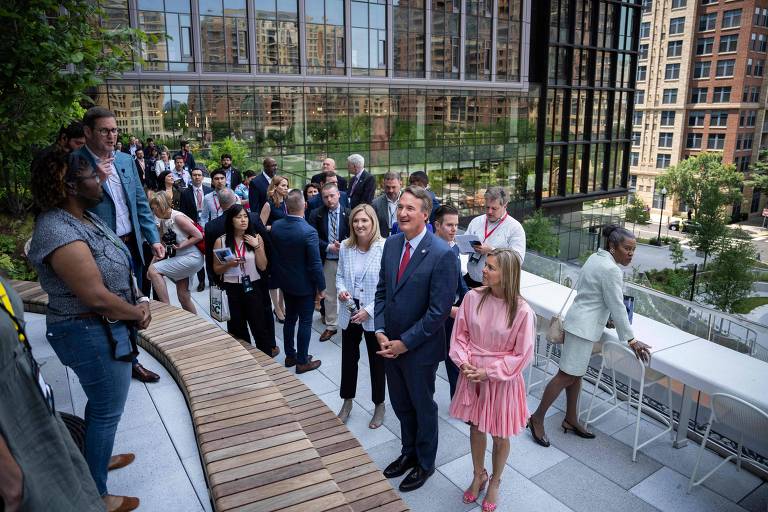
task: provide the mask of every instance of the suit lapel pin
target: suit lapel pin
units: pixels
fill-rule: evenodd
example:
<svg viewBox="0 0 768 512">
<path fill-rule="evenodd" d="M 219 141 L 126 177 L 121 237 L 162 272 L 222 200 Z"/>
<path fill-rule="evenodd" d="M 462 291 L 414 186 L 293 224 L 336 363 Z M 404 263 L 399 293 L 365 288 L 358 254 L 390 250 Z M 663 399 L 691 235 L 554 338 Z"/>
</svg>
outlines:
<svg viewBox="0 0 768 512">
<path fill-rule="evenodd" d="M 423 249 L 421 251 L 422 255 L 423 254 L 427 251 Z"/>
</svg>

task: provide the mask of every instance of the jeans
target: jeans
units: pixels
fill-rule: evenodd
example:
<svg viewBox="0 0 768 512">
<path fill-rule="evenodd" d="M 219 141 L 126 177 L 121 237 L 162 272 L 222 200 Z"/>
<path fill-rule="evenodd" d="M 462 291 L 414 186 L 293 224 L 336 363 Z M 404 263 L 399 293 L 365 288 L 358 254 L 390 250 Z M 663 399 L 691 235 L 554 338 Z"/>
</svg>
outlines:
<svg viewBox="0 0 768 512">
<path fill-rule="evenodd" d="M 311 334 L 312 318 L 314 310 L 314 295 L 298 296 L 289 294 L 284 291 L 284 296 L 286 309 L 285 316 L 285 321 L 283 330 L 284 338 L 284 350 L 285 356 L 294 358 L 298 364 L 306 364 L 309 362 L 308 357 L 308 350 Z M 298 319 L 298 332 L 295 333 L 295 325 Z M 296 346 L 294 349 L 294 332 L 296 335 Z"/>
<path fill-rule="evenodd" d="M 113 359 L 111 346 L 106 334 L 105 327 L 97 317 L 87 319 L 73 319 L 47 324 L 47 339 L 62 363 L 74 370 L 88 399 L 85 410 L 85 458 L 98 491 L 102 496 L 107 494 L 107 479 L 108 465 L 112 452 L 117 426 L 123 412 L 131 379 L 131 363 Z M 128 338 L 128 328 L 123 322 L 112 325 L 113 335 L 117 338 Z"/>
</svg>

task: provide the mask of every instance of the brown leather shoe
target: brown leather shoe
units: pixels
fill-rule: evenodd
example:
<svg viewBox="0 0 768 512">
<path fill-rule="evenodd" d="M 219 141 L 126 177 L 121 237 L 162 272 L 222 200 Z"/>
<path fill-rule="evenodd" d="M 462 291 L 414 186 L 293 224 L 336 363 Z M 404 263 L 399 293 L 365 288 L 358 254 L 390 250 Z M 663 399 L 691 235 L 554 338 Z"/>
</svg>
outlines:
<svg viewBox="0 0 768 512">
<path fill-rule="evenodd" d="M 134 497 L 110 495 L 108 494 L 102 497 L 103 502 L 105 503 L 107 512 L 126 512 L 134 510 L 139 507 L 140 501 L 138 498 Z"/>
<path fill-rule="evenodd" d="M 160 376 L 157 374 L 145 368 L 139 363 L 134 363 L 132 367 L 132 376 L 133 378 L 145 383 L 151 383 L 156 382 L 160 380 Z"/>
<path fill-rule="evenodd" d="M 108 466 L 108 470 L 113 470 L 117 469 L 122 468 L 132 463 L 135 459 L 135 455 L 132 453 L 127 453 L 123 454 L 113 455 L 110 459 Z"/>
<path fill-rule="evenodd" d="M 271 348 L 271 357 L 274 358 L 278 355 L 280 354 L 280 348 L 276 346 Z"/>
<path fill-rule="evenodd" d="M 320 342 L 324 342 L 329 340 L 330 339 L 336 334 L 337 334 L 337 330 L 325 329 L 321 335 L 319 339 Z"/>
<path fill-rule="evenodd" d="M 295 358 L 286 355 L 285 359 L 284 364 L 286 368 L 289 368 L 294 366 L 297 364 Z"/>
<path fill-rule="evenodd" d="M 305 364 L 296 364 L 296 374 L 300 374 L 314 370 L 321 366 L 321 360 L 311 360 Z"/>
</svg>

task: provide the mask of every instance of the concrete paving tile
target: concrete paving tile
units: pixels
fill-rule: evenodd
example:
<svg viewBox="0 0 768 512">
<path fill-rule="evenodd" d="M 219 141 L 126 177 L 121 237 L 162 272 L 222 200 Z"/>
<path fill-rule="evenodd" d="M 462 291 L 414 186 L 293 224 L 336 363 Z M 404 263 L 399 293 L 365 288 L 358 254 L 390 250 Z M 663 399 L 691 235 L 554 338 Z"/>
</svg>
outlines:
<svg viewBox="0 0 768 512">
<path fill-rule="evenodd" d="M 500 510 L 510 510 L 548 512 L 567 512 L 571 510 L 544 490 L 507 465 L 503 473 L 498 504 Z M 473 473 L 471 454 L 468 454 L 451 462 L 438 467 L 438 470 L 456 485 L 459 489 L 459 493 L 454 497 L 444 497 L 445 501 L 453 499 L 461 500 L 463 490 L 470 485 Z M 485 465 L 489 473 L 492 466 L 491 455 L 487 452 L 485 460 Z M 481 493 L 476 503 L 481 503 L 485 493 Z"/>
<path fill-rule="evenodd" d="M 182 460 L 182 463 L 185 469 L 203 508 L 207 512 L 212 512 L 213 508 L 209 494 L 204 474 L 199 456 L 196 455 Z"/>
<path fill-rule="evenodd" d="M 634 425 L 636 418 L 636 411 L 631 409 L 629 415 L 626 411 L 624 403 L 619 408 L 615 409 L 598 420 L 590 422 L 589 427 L 593 427 L 610 436 L 630 425 Z M 608 408 L 605 404 L 598 408 L 598 400 L 596 399 L 591 417 L 596 417 Z M 586 409 L 589 403 L 588 398 L 582 403 L 582 409 Z M 587 414 L 585 411 L 580 418 L 582 422 L 586 422 Z"/>
<path fill-rule="evenodd" d="M 132 379 L 129 389 L 124 411 L 118 426 L 118 432 L 125 430 L 130 430 L 140 426 L 160 422 L 160 417 L 154 404 L 144 383 Z"/>
<path fill-rule="evenodd" d="M 544 448 L 535 443 L 535 442 L 527 429 L 518 435 L 510 438 L 510 453 L 507 464 L 527 478 L 530 478 L 553 466 L 567 459 L 570 456 L 554 446 Z M 492 443 L 489 438 L 487 446 L 487 450 L 492 450 Z"/>
<path fill-rule="evenodd" d="M 300 380 L 317 395 L 319 395 L 338 390 L 338 386 L 321 373 L 317 371 L 312 371 L 301 374 L 294 374 Z"/>
<path fill-rule="evenodd" d="M 663 512 L 744 512 L 744 509 L 706 488 L 700 486 L 693 489 L 690 494 L 687 494 L 688 478 L 670 468 L 664 467 L 631 489 L 632 493 Z"/>
<path fill-rule="evenodd" d="M 400 495 L 412 511 L 425 512 L 461 512 L 470 510 L 476 506 L 475 504 L 463 504 L 461 497 L 463 492 L 452 482 L 448 478 L 438 471 L 436 471 L 423 487 L 415 491 L 404 493 Z M 397 488 L 393 480 L 393 487 Z M 400 479 L 396 479 L 398 485 Z"/>
<path fill-rule="evenodd" d="M 570 458 L 531 478 L 531 481 L 543 489 L 553 497 L 577 512 L 613 511 L 632 512 L 651 512 L 657 509 L 575 459 Z"/>
<path fill-rule="evenodd" d="M 347 427 L 360 443 L 364 449 L 368 450 L 378 445 L 398 438 L 383 425 L 377 429 L 370 429 L 368 425 L 373 415 L 361 407 L 357 402 L 353 402 L 353 407 L 352 412 L 346 424 Z M 319 396 L 329 407 L 335 414 L 339 411 L 343 402 L 337 392 L 331 392 Z M 395 415 L 390 409 L 387 414 Z"/>
<path fill-rule="evenodd" d="M 766 512 L 768 509 L 768 483 L 764 483 L 742 500 L 738 504 L 750 512 Z"/>
<path fill-rule="evenodd" d="M 629 489 L 659 469 L 662 465 L 643 454 L 638 452 L 637 462 L 631 462 L 631 450 L 624 444 L 599 431 L 595 431 L 596 439 L 582 439 L 572 433 L 564 434 L 561 425 L 565 414 L 558 414 L 550 417 L 545 420 L 546 431 L 551 443 L 556 447 L 572 457 L 588 466 L 625 489 Z"/>
<path fill-rule="evenodd" d="M 179 456 L 183 459 L 198 454 L 196 438 L 189 409 L 179 389 L 168 386 L 154 388 L 150 393 L 151 398 L 156 407 L 165 428 L 168 433 Z"/>
<path fill-rule="evenodd" d="M 734 463 L 724 464 L 720 469 L 704 482 L 704 486 L 716 492 L 734 502 L 738 502 L 762 484 L 762 480 L 748 471 L 737 471 Z M 664 465 L 674 470 L 688 478 L 693 470 L 699 450 L 700 445 L 690 442 L 684 447 L 677 449 L 672 447 L 670 437 L 663 436 L 639 451 L 645 454 Z M 723 460 L 720 456 L 709 450 L 705 450 L 700 467 L 699 476 L 703 476 Z M 651 437 L 663 429 L 662 424 L 644 419 L 641 421 L 640 442 Z M 634 425 L 630 425 L 612 436 L 631 447 L 634 437 Z"/>
<path fill-rule="evenodd" d="M 443 419 L 439 417 L 438 422 L 439 439 L 436 460 L 436 465 L 440 466 L 461 457 L 470 452 L 469 436 L 452 426 Z"/>
</svg>

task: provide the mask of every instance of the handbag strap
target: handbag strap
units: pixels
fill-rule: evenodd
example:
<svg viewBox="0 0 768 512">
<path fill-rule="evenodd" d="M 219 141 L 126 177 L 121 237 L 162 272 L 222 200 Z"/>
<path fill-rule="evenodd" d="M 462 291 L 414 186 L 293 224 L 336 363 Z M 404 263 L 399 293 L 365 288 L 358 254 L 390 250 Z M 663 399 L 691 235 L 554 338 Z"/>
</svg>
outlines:
<svg viewBox="0 0 768 512">
<path fill-rule="evenodd" d="M 574 287 L 570 289 L 570 291 L 559 312 L 557 316 L 562 317 L 563 312 L 571 297 L 573 293 L 578 287 L 581 281 L 582 276 L 581 272 L 579 276 L 579 277 Z"/>
</svg>

